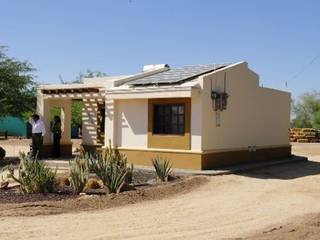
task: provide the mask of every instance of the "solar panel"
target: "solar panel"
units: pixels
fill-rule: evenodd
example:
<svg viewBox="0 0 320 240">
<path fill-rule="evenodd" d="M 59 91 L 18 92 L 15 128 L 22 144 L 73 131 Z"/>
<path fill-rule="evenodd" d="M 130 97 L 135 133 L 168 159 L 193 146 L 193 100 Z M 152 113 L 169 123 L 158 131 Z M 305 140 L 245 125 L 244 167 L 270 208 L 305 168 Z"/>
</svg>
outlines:
<svg viewBox="0 0 320 240">
<path fill-rule="evenodd" d="M 139 85 L 152 85 L 169 84 L 173 84 L 193 78 L 206 73 L 209 72 L 222 68 L 226 66 L 225 64 L 208 64 L 206 65 L 201 65 L 187 66 L 168 70 L 168 71 L 163 72 L 152 75 L 135 80 L 129 82 L 128 85 L 136 86 Z"/>
</svg>

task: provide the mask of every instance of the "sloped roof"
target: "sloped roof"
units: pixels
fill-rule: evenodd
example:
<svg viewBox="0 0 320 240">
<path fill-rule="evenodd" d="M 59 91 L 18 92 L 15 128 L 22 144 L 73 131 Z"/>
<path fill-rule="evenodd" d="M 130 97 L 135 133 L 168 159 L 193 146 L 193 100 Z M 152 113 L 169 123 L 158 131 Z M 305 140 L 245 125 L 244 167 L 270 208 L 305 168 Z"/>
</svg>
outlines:
<svg viewBox="0 0 320 240">
<path fill-rule="evenodd" d="M 201 75 L 227 66 L 229 64 L 205 64 L 207 65 L 202 65 L 186 66 L 173 69 L 169 69 L 168 71 L 157 73 L 153 75 L 140 78 L 140 79 L 133 80 L 127 83 L 127 84 L 132 86 L 147 85 L 174 84 L 189 80 L 193 78 L 197 77 Z"/>
</svg>

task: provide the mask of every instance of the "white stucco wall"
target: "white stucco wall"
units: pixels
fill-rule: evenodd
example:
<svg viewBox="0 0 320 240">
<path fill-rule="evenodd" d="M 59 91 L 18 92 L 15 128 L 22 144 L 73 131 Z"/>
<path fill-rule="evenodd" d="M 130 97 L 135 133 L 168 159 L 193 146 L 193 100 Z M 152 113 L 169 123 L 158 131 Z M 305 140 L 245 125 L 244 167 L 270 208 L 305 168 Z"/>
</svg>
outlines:
<svg viewBox="0 0 320 240">
<path fill-rule="evenodd" d="M 202 106 L 201 89 L 193 91 L 193 92 L 191 100 L 191 129 L 190 127 L 191 133 L 191 150 L 196 151 L 201 151 L 202 147 L 202 123 L 203 119 L 202 112 Z"/>
<path fill-rule="evenodd" d="M 136 99 L 134 100 L 117 100 L 117 115 L 116 119 L 117 121 L 117 131 L 115 132 L 117 136 L 116 141 L 118 147 L 131 148 L 147 148 L 147 142 L 148 120 L 148 100 L 146 99 L 140 100 Z"/>
<path fill-rule="evenodd" d="M 203 84 L 202 101 L 202 150 L 215 150 L 247 148 L 250 146 L 258 146 L 256 147 L 287 145 L 289 144 L 288 131 L 290 124 L 290 94 L 285 92 L 270 89 L 260 88 L 257 75 L 247 68 L 247 63 L 243 63 L 227 69 L 226 86 L 226 92 L 230 95 L 228 101 L 227 110 L 217 113 L 212 108 L 211 91 L 211 87 L 216 90 L 223 91 L 224 87 L 224 71 L 213 73 L 202 77 Z M 217 117 L 220 118 L 220 126 L 216 126 Z"/>
<path fill-rule="evenodd" d="M 116 100 L 117 113 L 117 117 L 116 122 L 117 122 L 116 141 L 118 147 L 129 148 L 147 148 L 147 143 L 148 139 L 147 135 L 148 127 L 148 100 L 146 99 L 142 100 L 138 99 L 131 99 L 127 100 Z M 201 115 L 201 96 L 199 93 L 195 93 L 192 98 L 191 105 L 192 110 L 191 113 L 191 150 L 197 151 L 201 151 L 201 125 L 200 123 L 202 118 Z"/>
</svg>

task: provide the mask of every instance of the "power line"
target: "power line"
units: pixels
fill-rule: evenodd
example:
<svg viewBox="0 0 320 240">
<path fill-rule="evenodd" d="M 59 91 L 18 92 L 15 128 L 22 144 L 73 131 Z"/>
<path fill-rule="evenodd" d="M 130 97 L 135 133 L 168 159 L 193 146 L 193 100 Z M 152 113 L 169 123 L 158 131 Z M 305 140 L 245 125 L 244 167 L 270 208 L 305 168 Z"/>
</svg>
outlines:
<svg viewBox="0 0 320 240">
<path fill-rule="evenodd" d="M 310 61 L 298 72 L 291 78 L 288 80 L 292 80 L 295 79 L 303 73 L 312 65 L 313 65 L 320 56 L 320 52 Z M 287 80 L 286 83 L 287 85 Z"/>
</svg>

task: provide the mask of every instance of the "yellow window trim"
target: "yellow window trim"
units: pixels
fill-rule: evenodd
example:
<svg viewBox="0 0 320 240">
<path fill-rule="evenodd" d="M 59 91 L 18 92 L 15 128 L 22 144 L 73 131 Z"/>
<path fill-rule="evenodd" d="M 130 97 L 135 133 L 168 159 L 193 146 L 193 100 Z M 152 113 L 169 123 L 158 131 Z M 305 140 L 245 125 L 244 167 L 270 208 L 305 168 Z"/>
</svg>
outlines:
<svg viewBox="0 0 320 240">
<path fill-rule="evenodd" d="M 158 148 L 175 149 L 179 149 L 190 150 L 190 137 L 191 137 L 190 133 L 191 111 L 191 98 L 165 98 L 163 99 L 149 99 L 148 102 L 148 148 Z M 154 105 L 161 104 L 181 104 L 185 104 L 185 134 L 153 134 L 153 117 Z"/>
</svg>

